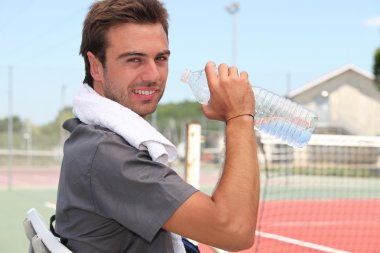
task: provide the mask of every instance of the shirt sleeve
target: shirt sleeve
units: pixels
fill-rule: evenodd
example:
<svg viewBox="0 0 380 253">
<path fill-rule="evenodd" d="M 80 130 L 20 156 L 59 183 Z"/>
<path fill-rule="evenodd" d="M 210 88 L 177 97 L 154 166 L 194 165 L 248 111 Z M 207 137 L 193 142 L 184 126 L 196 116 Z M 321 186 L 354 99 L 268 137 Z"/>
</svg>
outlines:
<svg viewBox="0 0 380 253">
<path fill-rule="evenodd" d="M 95 210 L 101 215 L 108 218 L 113 219 L 128 229 L 137 234 L 146 240 L 151 241 L 167 220 L 184 201 L 198 190 L 188 184 L 172 169 L 162 164 L 152 161 L 147 151 L 141 151 L 131 146 L 123 140 L 118 135 L 114 135 L 110 138 L 107 138 L 98 145 L 97 151 L 92 164 L 91 172 L 91 189 Z"/>
</svg>

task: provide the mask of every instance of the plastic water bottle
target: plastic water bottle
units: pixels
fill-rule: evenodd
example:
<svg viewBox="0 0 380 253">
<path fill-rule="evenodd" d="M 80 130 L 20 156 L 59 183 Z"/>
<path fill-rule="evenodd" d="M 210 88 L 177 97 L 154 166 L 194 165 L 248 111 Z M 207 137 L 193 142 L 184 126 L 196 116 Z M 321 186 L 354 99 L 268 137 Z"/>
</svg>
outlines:
<svg viewBox="0 0 380 253">
<path fill-rule="evenodd" d="M 315 113 L 297 104 L 286 98 L 277 95 L 260 87 L 253 87 L 255 99 L 255 129 L 281 140 L 290 146 L 299 148 L 303 147 L 308 143 L 315 128 L 315 124 L 318 119 Z M 197 101 L 203 104 L 207 104 L 210 98 L 210 94 L 205 72 L 204 70 L 196 71 L 185 70 L 182 76 L 181 81 L 189 85 Z"/>
</svg>

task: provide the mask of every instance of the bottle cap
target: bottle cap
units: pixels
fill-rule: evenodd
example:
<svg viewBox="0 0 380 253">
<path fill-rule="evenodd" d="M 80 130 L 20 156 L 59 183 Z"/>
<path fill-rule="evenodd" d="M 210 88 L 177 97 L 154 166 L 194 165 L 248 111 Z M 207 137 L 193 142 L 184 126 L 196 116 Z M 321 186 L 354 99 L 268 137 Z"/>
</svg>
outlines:
<svg viewBox="0 0 380 253">
<path fill-rule="evenodd" d="M 185 70 L 182 75 L 180 80 L 184 83 L 188 83 L 191 73 L 192 72 L 188 69 L 185 69 Z"/>
</svg>

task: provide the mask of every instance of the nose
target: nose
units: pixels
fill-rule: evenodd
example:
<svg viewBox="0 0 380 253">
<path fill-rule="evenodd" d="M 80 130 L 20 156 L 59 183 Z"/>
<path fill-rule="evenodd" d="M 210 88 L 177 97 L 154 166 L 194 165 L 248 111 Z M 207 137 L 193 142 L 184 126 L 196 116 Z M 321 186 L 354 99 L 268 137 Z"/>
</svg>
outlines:
<svg viewBox="0 0 380 253">
<path fill-rule="evenodd" d="M 158 67 L 155 61 L 153 59 L 152 61 L 148 61 L 145 66 L 143 71 L 142 80 L 145 82 L 156 82 L 158 81 L 160 77 L 160 73 L 158 69 Z"/>
</svg>

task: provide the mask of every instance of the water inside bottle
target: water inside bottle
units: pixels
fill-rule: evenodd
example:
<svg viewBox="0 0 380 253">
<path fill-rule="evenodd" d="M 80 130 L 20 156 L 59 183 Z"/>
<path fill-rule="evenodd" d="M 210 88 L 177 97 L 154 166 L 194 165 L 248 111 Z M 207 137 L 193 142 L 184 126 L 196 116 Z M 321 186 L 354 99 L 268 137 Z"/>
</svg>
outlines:
<svg viewBox="0 0 380 253">
<path fill-rule="evenodd" d="M 252 87 L 254 90 L 256 104 L 255 111 L 255 128 L 260 131 L 270 135 L 279 139 L 291 146 L 300 148 L 306 145 L 309 141 L 313 132 L 317 118 L 315 114 L 299 105 L 285 98 L 279 96 L 262 88 L 256 87 Z M 203 104 L 207 104 L 210 98 L 210 93 L 207 83 L 207 79 L 204 70 L 193 72 L 187 69 L 183 74 L 181 80 L 189 85 L 197 101 Z"/>
</svg>

